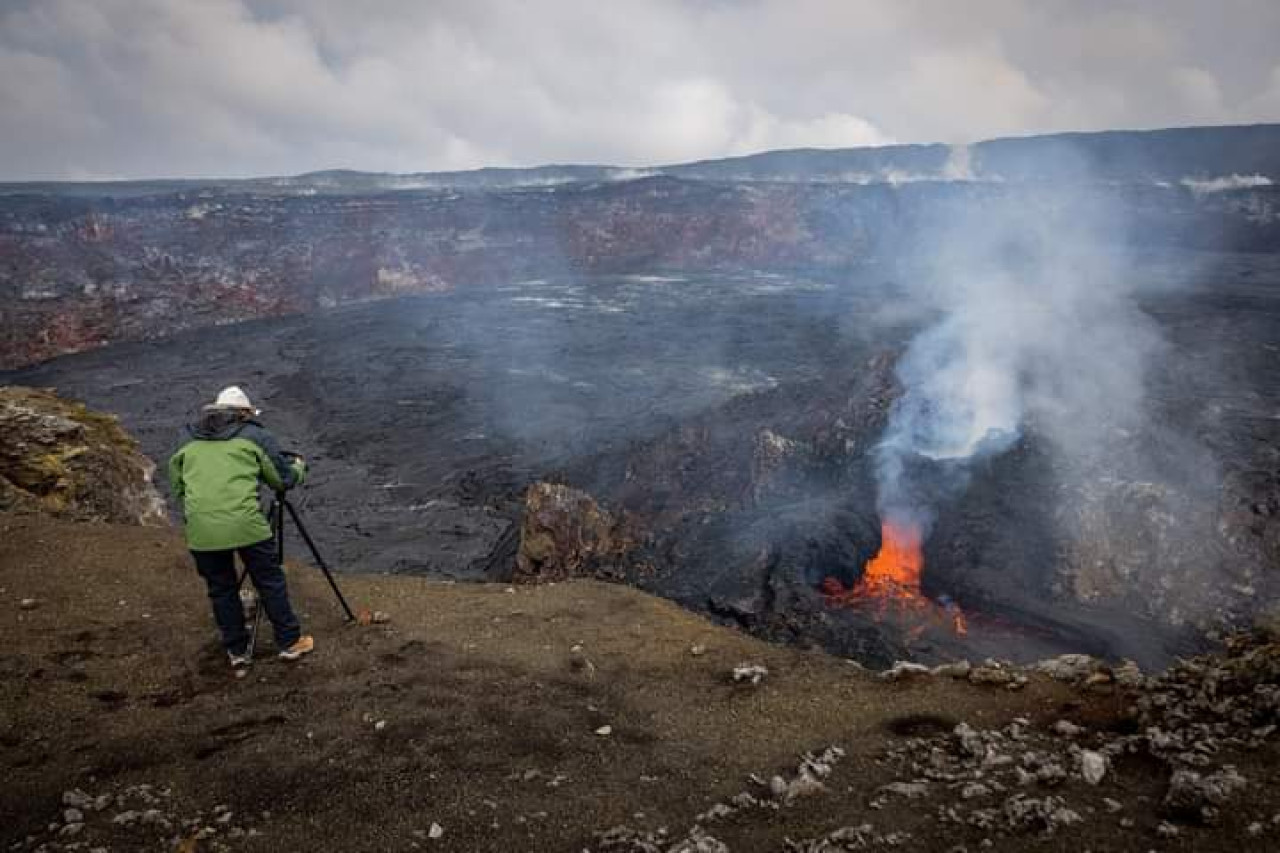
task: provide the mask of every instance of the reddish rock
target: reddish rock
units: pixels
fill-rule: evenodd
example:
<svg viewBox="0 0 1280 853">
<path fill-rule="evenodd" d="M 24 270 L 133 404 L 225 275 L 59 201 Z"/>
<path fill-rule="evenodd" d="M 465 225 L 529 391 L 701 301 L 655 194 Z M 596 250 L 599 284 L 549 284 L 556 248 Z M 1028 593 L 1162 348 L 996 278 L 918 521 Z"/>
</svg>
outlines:
<svg viewBox="0 0 1280 853">
<path fill-rule="evenodd" d="M 539 482 L 527 490 L 514 581 L 527 583 L 561 580 L 573 577 L 593 575 L 627 551 L 632 544 L 619 522 L 586 493 L 568 486 Z"/>
</svg>

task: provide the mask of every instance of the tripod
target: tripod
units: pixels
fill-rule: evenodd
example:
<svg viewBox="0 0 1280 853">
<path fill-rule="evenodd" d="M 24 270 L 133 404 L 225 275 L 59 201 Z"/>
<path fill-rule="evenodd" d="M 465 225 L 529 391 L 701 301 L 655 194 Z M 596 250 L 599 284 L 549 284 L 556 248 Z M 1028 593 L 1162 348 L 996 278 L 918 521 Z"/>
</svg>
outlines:
<svg viewBox="0 0 1280 853">
<path fill-rule="evenodd" d="M 276 558 L 279 565 L 283 567 L 285 555 L 284 519 L 286 510 L 324 575 L 343 610 L 347 621 L 352 622 L 356 621 L 356 617 L 339 588 L 333 575 L 307 530 L 297 510 L 287 498 L 284 490 L 277 490 L 268 511 L 276 552 Z M 251 630 L 247 655 L 252 660 L 258 630 L 262 616 L 261 600 L 256 602 L 254 620 Z M 239 586 L 242 587 L 248 574 L 247 568 L 239 578 Z"/>
</svg>

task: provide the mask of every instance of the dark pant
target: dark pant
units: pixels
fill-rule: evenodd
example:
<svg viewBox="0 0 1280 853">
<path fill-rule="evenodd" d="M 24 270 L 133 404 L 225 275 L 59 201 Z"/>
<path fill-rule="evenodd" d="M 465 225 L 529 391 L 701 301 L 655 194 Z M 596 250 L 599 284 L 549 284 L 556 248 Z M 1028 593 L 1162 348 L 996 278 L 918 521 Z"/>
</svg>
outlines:
<svg viewBox="0 0 1280 853">
<path fill-rule="evenodd" d="M 237 551 L 259 595 L 259 602 L 272 624 L 277 648 L 287 649 L 301 637 L 300 624 L 290 605 L 284 573 L 277 560 L 274 540 L 269 539 L 246 547 L 217 551 L 192 551 L 199 572 L 206 582 L 215 620 L 221 632 L 224 647 L 232 654 L 243 654 L 247 649 L 249 637 L 240 596 L 234 556 Z"/>
</svg>

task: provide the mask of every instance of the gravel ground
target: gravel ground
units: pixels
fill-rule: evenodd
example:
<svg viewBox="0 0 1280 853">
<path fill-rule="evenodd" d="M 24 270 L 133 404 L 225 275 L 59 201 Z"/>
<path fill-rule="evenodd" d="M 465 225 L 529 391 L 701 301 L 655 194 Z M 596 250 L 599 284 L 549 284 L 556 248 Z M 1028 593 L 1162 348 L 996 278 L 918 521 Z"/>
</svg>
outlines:
<svg viewBox="0 0 1280 853">
<path fill-rule="evenodd" d="M 174 532 L 0 516 L 0 840 L 5 850 L 486 850 L 833 851 L 895 845 L 912 850 L 1272 850 L 1280 839 L 1276 767 L 1274 650 L 1158 680 L 1088 661 L 1060 661 L 1043 672 L 980 664 L 932 672 L 904 666 L 884 676 L 819 652 L 766 645 L 630 588 L 587 582 L 524 588 L 431 582 L 411 577 L 349 575 L 342 582 L 356 606 L 385 613 L 389 621 L 348 628 L 317 571 L 291 566 L 295 598 L 319 650 L 297 666 L 278 662 L 266 647 L 248 677 L 235 679 L 217 649 L 199 580 Z"/>
</svg>

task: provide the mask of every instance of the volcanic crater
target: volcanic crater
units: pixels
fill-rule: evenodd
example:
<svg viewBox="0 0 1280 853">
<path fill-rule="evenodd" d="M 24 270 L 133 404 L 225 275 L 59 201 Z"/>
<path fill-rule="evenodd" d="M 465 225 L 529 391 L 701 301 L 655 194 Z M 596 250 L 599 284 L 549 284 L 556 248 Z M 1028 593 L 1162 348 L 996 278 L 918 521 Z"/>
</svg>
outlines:
<svg viewBox="0 0 1280 853">
<path fill-rule="evenodd" d="M 1185 446 L 1158 447 L 1163 436 L 1191 436 L 1220 466 L 1221 483 L 1159 482 L 1134 469 L 1064 477 L 1060 461 L 1033 423 L 1011 449 L 974 465 L 963 491 L 943 497 L 917 557 L 923 561 L 919 590 L 867 590 L 866 568 L 883 544 L 873 456 L 902 387 L 893 367 L 926 319 L 894 310 L 900 272 L 872 264 L 840 275 L 651 273 L 510 282 L 192 331 L 165 340 L 117 344 L 8 374 L 4 381 L 49 387 L 119 415 L 153 458 L 161 459 L 181 440 L 183 424 L 223 382 L 239 381 L 264 408 L 266 422 L 313 461 L 315 474 L 299 504 L 320 544 L 342 570 L 416 573 L 462 580 L 511 578 L 522 542 L 538 530 L 577 541 L 532 567 L 534 577 L 586 574 L 628 581 L 768 638 L 819 645 L 869 663 L 985 655 L 1030 659 L 1061 651 L 1086 651 L 1155 665 L 1196 646 L 1212 628 L 1247 612 L 1251 598 L 1275 582 L 1279 386 L 1273 379 L 1280 342 L 1280 267 L 1271 255 L 1195 255 L 1196 268 L 1213 272 L 1170 293 L 1148 292 L 1138 298 L 1168 343 L 1148 382 L 1161 433 L 1114 437 L 1176 458 Z M 560 484 L 601 510 L 589 521 L 578 511 L 530 511 L 539 484 Z M 580 541 L 589 525 L 604 525 L 608 547 Z M 1179 260 L 1166 253 L 1150 259 L 1153 280 Z"/>
<path fill-rule="evenodd" d="M 784 152 L 660 169 L 634 180 L 604 168 L 419 176 L 409 191 L 387 176 L 340 173 L 264 181 L 0 186 L 0 360 L 3 383 L 50 387 L 118 416 L 152 459 L 162 462 L 183 438 L 183 425 L 225 384 L 241 384 L 288 446 L 309 456 L 315 473 L 297 502 L 330 561 L 343 570 L 537 582 L 586 574 L 627 581 L 767 638 L 821 646 L 868 663 L 990 656 L 1025 660 L 1078 650 L 1158 667 L 1280 594 L 1280 191 L 1272 180 L 1280 127 L 1260 126 L 997 140 L 972 146 L 965 178 L 951 176 L 947 146 Z"/>
</svg>

